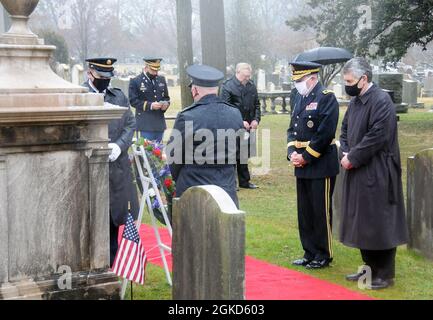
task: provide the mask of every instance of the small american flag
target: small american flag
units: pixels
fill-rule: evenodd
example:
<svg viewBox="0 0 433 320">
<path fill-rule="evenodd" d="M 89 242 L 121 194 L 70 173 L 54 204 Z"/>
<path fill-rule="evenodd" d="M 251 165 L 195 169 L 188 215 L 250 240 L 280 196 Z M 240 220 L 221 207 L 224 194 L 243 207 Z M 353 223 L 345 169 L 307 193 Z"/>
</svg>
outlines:
<svg viewBox="0 0 433 320">
<path fill-rule="evenodd" d="M 128 280 L 144 285 L 145 275 L 145 268 L 147 260 L 146 254 L 131 214 L 128 214 L 127 220 L 120 245 L 115 258 L 112 269 L 115 274 Z"/>
</svg>

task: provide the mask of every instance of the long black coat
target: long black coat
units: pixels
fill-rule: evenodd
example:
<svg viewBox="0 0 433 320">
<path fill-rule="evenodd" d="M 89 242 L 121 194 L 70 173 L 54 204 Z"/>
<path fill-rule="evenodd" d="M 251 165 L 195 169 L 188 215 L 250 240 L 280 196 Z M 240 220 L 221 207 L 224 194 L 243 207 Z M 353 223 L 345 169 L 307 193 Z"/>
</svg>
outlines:
<svg viewBox="0 0 433 320">
<path fill-rule="evenodd" d="M 158 110 L 151 110 L 150 107 L 153 102 L 164 101 L 170 101 L 170 99 L 167 84 L 165 78 L 161 76 L 157 76 L 155 80 L 151 81 L 144 73 L 142 73 L 135 78 L 131 79 L 129 87 L 129 94 L 131 106 L 136 109 L 136 114 L 137 130 L 142 131 L 161 132 L 165 131 L 167 127 L 164 115 L 166 111 Z"/>
<path fill-rule="evenodd" d="M 261 111 L 257 88 L 253 81 L 249 81 L 244 87 L 234 75 L 233 77 L 225 81 L 222 86 L 220 92 L 220 96 L 222 100 L 236 107 L 241 113 L 242 119 L 250 124 L 255 120 L 260 124 L 261 118 Z M 256 155 L 255 145 L 256 147 L 256 132 L 251 132 L 248 141 L 240 141 L 243 143 L 247 143 L 248 152 L 247 156 L 252 157 Z M 242 157 L 241 161 L 245 162 L 247 161 L 246 157 Z"/>
<path fill-rule="evenodd" d="M 363 96 L 355 98 L 351 101 L 343 122 L 341 136 L 341 151 L 349 153 L 348 157 L 354 168 L 348 171 L 343 182 L 342 211 L 340 237 L 341 242 L 348 246 L 368 250 L 386 250 L 407 243 L 407 229 L 401 177 L 401 165 L 396 114 L 394 105 L 389 95 L 374 84 Z"/>
<path fill-rule="evenodd" d="M 132 143 L 132 140 L 135 129 L 135 119 L 129 107 L 129 103 L 127 98 L 120 89 L 114 88 L 108 88 L 104 95 L 104 101 L 114 105 L 129 108 L 123 115 L 121 119 L 112 120 L 109 124 L 109 130 L 108 134 L 111 143 L 116 143 L 120 148 L 122 152 L 117 160 L 109 163 L 109 182 L 110 204 L 110 212 L 112 223 L 117 226 L 124 224 L 126 221 L 128 210 L 128 201 L 131 205 L 131 213 L 135 221 L 138 217 L 139 207 L 137 193 L 133 178 L 130 161 L 129 160 L 128 150 Z M 88 88 L 90 92 L 96 92 L 87 82 L 82 85 Z"/>
<path fill-rule="evenodd" d="M 187 108 L 179 114 L 174 125 L 174 130 L 181 135 L 179 137 L 173 132 L 167 147 L 167 154 L 169 158 L 171 172 L 176 182 L 176 194 L 178 198 L 190 187 L 202 185 L 217 185 L 226 191 L 238 206 L 238 200 L 236 190 L 236 175 L 235 171 L 237 147 L 231 148 L 226 144 L 223 152 L 218 152 L 217 133 L 218 129 L 226 130 L 231 129 L 237 132 L 243 128 L 243 123 L 240 112 L 231 106 L 223 102 L 220 98 L 215 95 L 209 95 L 204 97 L 198 102 Z M 216 159 L 215 163 L 210 161 L 205 164 L 201 164 L 197 163 L 197 159 L 193 156 L 198 148 L 203 146 L 201 141 L 193 141 L 193 136 L 197 137 L 197 132 L 203 129 L 211 130 L 214 140 L 205 146 L 210 146 L 209 155 L 207 147 L 204 153 L 212 159 Z M 182 153 L 177 163 L 176 153 L 180 151 Z M 188 148 L 189 143 L 191 143 L 192 149 Z"/>
</svg>

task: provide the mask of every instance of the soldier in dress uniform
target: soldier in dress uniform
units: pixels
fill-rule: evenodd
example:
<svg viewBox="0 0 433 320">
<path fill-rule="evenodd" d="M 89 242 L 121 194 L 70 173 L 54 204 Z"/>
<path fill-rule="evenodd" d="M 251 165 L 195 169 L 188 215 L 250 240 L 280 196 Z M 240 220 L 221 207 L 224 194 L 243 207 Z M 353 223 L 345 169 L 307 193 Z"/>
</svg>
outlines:
<svg viewBox="0 0 433 320">
<path fill-rule="evenodd" d="M 131 106 L 136 109 L 137 130 L 143 138 L 154 141 L 162 142 L 164 132 L 167 128 L 164 114 L 170 106 L 170 99 L 166 80 L 163 76 L 159 76 L 158 73 L 161 67 L 161 58 L 148 57 L 150 58 L 144 58 L 145 66 L 143 72 L 138 76 L 130 81 L 129 90 L 129 95 Z"/>
<path fill-rule="evenodd" d="M 336 132 L 339 114 L 339 106 L 335 95 L 320 84 L 317 76 L 322 65 L 310 62 L 292 62 L 293 81 L 298 92 L 294 98 L 294 108 L 288 133 L 288 160 L 295 166 L 295 175 L 297 179 L 297 194 L 299 233 L 304 251 L 304 257 L 292 263 L 298 266 L 304 266 L 309 269 L 317 269 L 326 267 L 332 262 L 333 256 L 331 227 L 332 223 L 332 197 L 336 177 L 339 172 L 338 154 L 334 139 Z"/>
<path fill-rule="evenodd" d="M 110 265 L 112 265 L 118 248 L 118 232 L 119 226 L 125 224 L 129 209 L 135 221 L 137 220 L 139 208 L 137 193 L 133 179 L 128 153 L 128 150 L 131 144 L 135 128 L 135 119 L 130 109 L 128 100 L 124 93 L 119 89 L 109 87 L 111 79 L 114 75 L 114 64 L 117 60 L 113 58 L 97 58 L 95 59 L 87 59 L 88 65 L 87 75 L 89 80 L 82 85 L 88 88 L 90 93 L 100 93 L 104 94 L 104 101 L 110 104 L 127 108 L 121 119 L 112 120 L 109 124 L 109 136 L 110 142 L 108 146 L 112 149 L 109 159 L 110 215 Z"/>
<path fill-rule="evenodd" d="M 220 81 L 224 78 L 224 74 L 215 68 L 203 65 L 193 65 L 186 70 L 192 80 L 191 91 L 195 103 L 181 112 L 177 117 L 171 137 L 167 147 L 167 153 L 172 173 L 176 183 L 176 193 L 179 198 L 189 187 L 204 185 L 217 185 L 226 191 L 238 207 L 238 200 L 236 190 L 236 158 L 239 144 L 236 143 L 236 137 L 244 136 L 243 123 L 240 111 L 222 100 L 218 95 L 218 88 Z M 230 134 L 230 129 L 235 141 L 234 145 L 227 143 L 222 131 Z M 206 137 L 205 146 L 202 145 L 204 133 L 209 133 L 210 138 Z M 218 144 L 223 141 L 224 149 Z M 175 156 L 179 151 L 181 157 Z"/>
</svg>

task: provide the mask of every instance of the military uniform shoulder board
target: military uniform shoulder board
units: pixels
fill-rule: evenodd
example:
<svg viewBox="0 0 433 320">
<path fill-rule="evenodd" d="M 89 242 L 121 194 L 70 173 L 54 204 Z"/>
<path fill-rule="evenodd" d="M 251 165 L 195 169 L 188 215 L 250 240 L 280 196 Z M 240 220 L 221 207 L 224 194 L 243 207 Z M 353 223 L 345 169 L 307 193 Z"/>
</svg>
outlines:
<svg viewBox="0 0 433 320">
<path fill-rule="evenodd" d="M 331 90 L 323 90 L 322 93 L 326 95 L 329 94 L 333 93 L 332 94 L 335 92 Z"/>
<path fill-rule="evenodd" d="M 196 107 L 198 104 L 195 103 L 191 105 L 192 106 L 187 107 L 180 112 L 181 113 L 182 113 L 186 112 Z"/>
</svg>

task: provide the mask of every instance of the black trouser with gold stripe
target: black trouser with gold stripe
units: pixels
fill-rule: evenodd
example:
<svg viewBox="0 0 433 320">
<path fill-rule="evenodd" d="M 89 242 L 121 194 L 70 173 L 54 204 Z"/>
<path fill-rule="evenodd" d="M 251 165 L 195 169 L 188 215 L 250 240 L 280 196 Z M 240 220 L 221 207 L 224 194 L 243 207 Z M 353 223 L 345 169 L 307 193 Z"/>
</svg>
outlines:
<svg viewBox="0 0 433 320">
<path fill-rule="evenodd" d="M 330 178 L 318 179 L 297 179 L 297 192 L 298 214 L 298 220 L 300 237 L 303 248 L 305 252 L 304 258 L 308 260 L 320 260 L 333 258 L 332 235 L 332 196 L 335 184 L 335 177 Z"/>
</svg>

